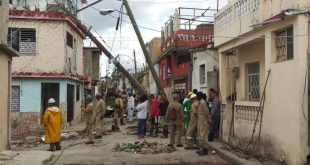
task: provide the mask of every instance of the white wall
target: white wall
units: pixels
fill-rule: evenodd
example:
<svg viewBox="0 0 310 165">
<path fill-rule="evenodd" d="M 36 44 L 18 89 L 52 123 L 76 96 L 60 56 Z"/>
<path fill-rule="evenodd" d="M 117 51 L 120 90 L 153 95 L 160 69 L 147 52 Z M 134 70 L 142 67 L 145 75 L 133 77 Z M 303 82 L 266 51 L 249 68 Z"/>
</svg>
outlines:
<svg viewBox="0 0 310 165">
<path fill-rule="evenodd" d="M 264 155 L 271 157 L 276 160 L 279 160 L 281 156 L 285 157 L 287 164 L 296 165 L 305 164 L 309 153 L 308 142 L 308 96 L 307 92 L 308 87 L 307 74 L 307 54 L 309 38 L 309 17 L 302 15 L 287 18 L 283 21 L 264 26 L 264 27 L 251 32 L 236 41 L 235 40 L 219 47 L 220 58 L 221 92 L 223 101 L 225 102 L 231 88 L 230 71 L 227 67 L 227 61 L 226 51 L 237 47 L 238 64 L 243 64 L 247 62 L 260 60 L 261 62 L 265 61 L 262 70 L 260 86 L 262 91 L 268 74 L 268 70 L 271 69 L 270 77 L 266 89 L 266 98 L 262 123 L 261 146 L 261 150 Z M 294 59 L 280 62 L 275 61 L 276 52 L 275 45 L 275 31 L 288 27 L 293 25 L 294 31 Z M 247 144 L 254 126 L 250 124 L 240 124 L 235 119 L 234 127 L 236 135 L 232 140 L 237 144 Z M 240 67 L 240 77 L 236 85 L 237 87 L 238 101 L 246 100 L 244 88 L 245 84 L 244 74 L 245 68 Z M 230 109 L 226 108 L 223 116 L 225 125 L 224 135 L 224 139 L 227 139 L 229 129 L 227 125 L 231 119 Z M 265 42 L 257 42 L 257 37 L 264 38 Z M 256 59 L 253 58 L 250 60 L 249 56 L 255 55 Z M 256 44 L 248 44 L 254 42 Z M 264 53 L 264 57 L 260 56 Z"/>
<path fill-rule="evenodd" d="M 208 50 L 204 50 L 198 51 L 193 53 L 193 63 L 192 82 L 192 89 L 196 89 L 205 93 L 207 93 L 208 89 L 207 83 L 208 81 L 207 72 L 211 71 L 215 71 L 215 69 L 218 69 L 219 62 L 218 58 L 218 54 L 216 50 L 214 49 L 206 49 Z M 206 80 L 204 84 L 201 84 L 200 81 L 200 65 L 202 65 L 205 64 L 205 74 Z"/>
<path fill-rule="evenodd" d="M 150 91 L 149 89 L 150 94 L 157 94 L 158 91 L 157 88 L 155 81 L 151 73 L 149 73 L 149 81 L 150 81 L 149 85 L 150 83 L 149 87 Z M 159 74 L 159 65 L 157 62 L 154 66 L 155 70 L 157 74 L 158 76 Z"/>
</svg>

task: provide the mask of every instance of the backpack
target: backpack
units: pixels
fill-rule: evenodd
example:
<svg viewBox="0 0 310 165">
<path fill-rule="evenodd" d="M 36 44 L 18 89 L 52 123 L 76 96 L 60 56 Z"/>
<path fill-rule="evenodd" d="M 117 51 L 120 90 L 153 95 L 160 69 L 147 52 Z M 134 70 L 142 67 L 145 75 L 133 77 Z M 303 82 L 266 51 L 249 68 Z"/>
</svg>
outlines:
<svg viewBox="0 0 310 165">
<path fill-rule="evenodd" d="M 175 121 L 176 119 L 177 121 L 177 110 L 176 109 L 172 109 L 172 110 L 169 114 L 169 120 Z"/>
</svg>

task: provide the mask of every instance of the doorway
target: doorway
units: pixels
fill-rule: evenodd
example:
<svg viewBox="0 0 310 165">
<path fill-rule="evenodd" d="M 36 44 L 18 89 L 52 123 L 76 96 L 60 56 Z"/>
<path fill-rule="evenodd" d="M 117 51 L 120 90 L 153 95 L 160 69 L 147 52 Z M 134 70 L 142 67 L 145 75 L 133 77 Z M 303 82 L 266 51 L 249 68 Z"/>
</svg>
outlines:
<svg viewBox="0 0 310 165">
<path fill-rule="evenodd" d="M 42 108 L 41 113 L 42 118 L 45 111 L 48 106 L 48 101 L 50 98 L 54 98 L 56 102 L 56 105 L 59 106 L 59 83 L 42 83 L 41 86 L 41 106 Z"/>
<path fill-rule="evenodd" d="M 68 84 L 67 87 L 67 122 L 69 122 L 73 121 L 74 111 L 74 85 Z"/>
</svg>

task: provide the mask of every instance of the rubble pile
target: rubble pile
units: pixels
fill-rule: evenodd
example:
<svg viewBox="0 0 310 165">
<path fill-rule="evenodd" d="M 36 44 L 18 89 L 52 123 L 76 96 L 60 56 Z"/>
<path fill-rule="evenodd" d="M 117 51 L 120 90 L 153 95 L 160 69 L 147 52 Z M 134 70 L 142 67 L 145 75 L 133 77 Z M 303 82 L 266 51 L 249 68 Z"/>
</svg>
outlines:
<svg viewBox="0 0 310 165">
<path fill-rule="evenodd" d="M 167 143 L 160 142 L 152 142 L 142 141 L 144 142 L 126 143 L 121 144 L 117 143 L 115 146 L 114 151 L 121 152 L 128 152 L 138 154 L 153 154 L 166 153 L 170 153 L 175 151 L 175 149 L 170 147 L 169 147 Z"/>
</svg>

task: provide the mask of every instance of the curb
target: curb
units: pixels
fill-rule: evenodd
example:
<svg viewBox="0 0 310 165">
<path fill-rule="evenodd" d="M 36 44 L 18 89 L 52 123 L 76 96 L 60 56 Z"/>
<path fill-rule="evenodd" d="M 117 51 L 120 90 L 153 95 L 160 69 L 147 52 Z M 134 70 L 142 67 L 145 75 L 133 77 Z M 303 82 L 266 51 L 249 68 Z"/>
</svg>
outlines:
<svg viewBox="0 0 310 165">
<path fill-rule="evenodd" d="M 262 165 L 258 160 L 252 159 L 249 160 L 241 158 L 231 152 L 228 151 L 224 149 L 222 149 L 223 145 L 219 142 L 209 142 L 208 144 L 211 149 L 216 151 L 216 152 L 220 157 L 229 162 L 233 164 L 234 165 Z"/>
</svg>

